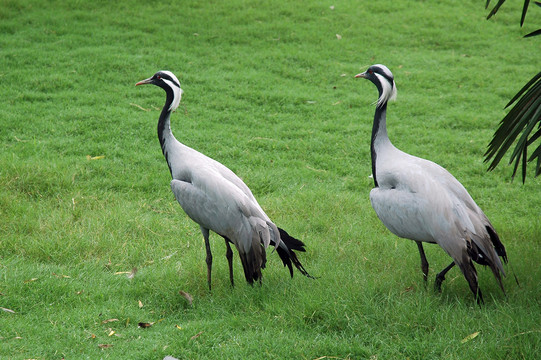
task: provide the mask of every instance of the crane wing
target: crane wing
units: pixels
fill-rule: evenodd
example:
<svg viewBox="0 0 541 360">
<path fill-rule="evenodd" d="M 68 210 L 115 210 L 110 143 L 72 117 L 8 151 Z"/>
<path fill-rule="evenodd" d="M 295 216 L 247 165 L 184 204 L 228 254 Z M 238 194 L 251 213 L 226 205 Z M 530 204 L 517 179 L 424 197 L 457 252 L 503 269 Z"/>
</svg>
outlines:
<svg viewBox="0 0 541 360">
<path fill-rule="evenodd" d="M 275 225 L 271 222 L 254 199 L 249 196 L 238 187 L 212 168 L 204 165 L 198 169 L 197 174 L 192 174 L 191 181 L 171 180 L 171 187 L 176 199 L 190 218 L 202 226 L 230 239 L 240 248 L 248 248 L 252 246 L 250 240 L 255 233 L 266 248 L 270 243 L 271 239 L 279 244 L 279 232 Z"/>
<path fill-rule="evenodd" d="M 444 168 L 430 161 L 415 157 L 402 153 L 402 156 L 407 155 L 408 159 L 394 162 L 393 168 L 383 166 L 378 172 L 378 179 L 379 187 L 372 190 L 370 194 L 372 206 L 385 226 L 398 236 L 418 241 L 437 243 L 452 257 L 456 260 L 461 261 L 462 253 L 469 247 L 468 242 L 473 241 L 483 254 L 503 272 L 503 268 L 500 261 L 493 248 L 493 240 L 488 229 L 493 229 L 487 217 L 477 205 L 462 184 Z"/>
<path fill-rule="evenodd" d="M 182 166 L 177 167 L 183 171 L 172 175 L 176 179 L 191 182 L 198 178 L 202 182 L 220 179 L 222 184 L 216 184 L 219 186 L 227 181 L 227 187 L 234 186 L 239 190 L 252 202 L 252 206 L 256 207 L 265 219 L 270 222 L 270 220 L 258 203 L 248 186 L 232 171 L 227 167 L 219 162 L 197 151 L 182 144 L 178 143 L 179 146 L 183 147 L 184 153 L 182 156 L 177 156 L 174 158 L 182 158 L 190 167 Z M 207 188 L 212 188 L 212 186 L 207 186 Z"/>
</svg>

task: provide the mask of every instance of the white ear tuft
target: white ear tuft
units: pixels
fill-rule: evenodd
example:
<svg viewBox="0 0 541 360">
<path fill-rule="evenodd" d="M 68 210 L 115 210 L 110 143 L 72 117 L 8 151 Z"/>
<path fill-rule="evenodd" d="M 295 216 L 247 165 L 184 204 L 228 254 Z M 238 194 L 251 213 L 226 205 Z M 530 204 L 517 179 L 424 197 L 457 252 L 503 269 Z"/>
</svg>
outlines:
<svg viewBox="0 0 541 360">
<path fill-rule="evenodd" d="M 173 90 L 174 97 L 170 107 L 168 111 L 174 111 L 178 108 L 183 92 L 181 88 L 174 85 L 173 85 L 171 81 L 163 79 L 164 82 L 168 83 L 168 84 Z"/>
<path fill-rule="evenodd" d="M 168 75 L 172 80 L 170 80 L 163 78 L 161 79 L 172 89 L 174 96 L 173 100 L 169 109 L 169 111 L 173 111 L 177 109 L 179 105 L 183 92 L 183 91 L 180 87 L 180 82 L 178 79 L 172 72 L 164 70 L 165 71 L 160 71 L 163 73 Z"/>
<path fill-rule="evenodd" d="M 392 83 L 386 78 L 383 76 L 377 73 L 375 73 L 375 77 L 376 75 L 382 87 L 382 93 L 380 97 L 377 102 L 377 107 L 381 107 L 382 105 L 383 104 L 389 101 L 392 101 L 396 100 L 397 92 L 396 86 L 393 79 Z"/>
</svg>

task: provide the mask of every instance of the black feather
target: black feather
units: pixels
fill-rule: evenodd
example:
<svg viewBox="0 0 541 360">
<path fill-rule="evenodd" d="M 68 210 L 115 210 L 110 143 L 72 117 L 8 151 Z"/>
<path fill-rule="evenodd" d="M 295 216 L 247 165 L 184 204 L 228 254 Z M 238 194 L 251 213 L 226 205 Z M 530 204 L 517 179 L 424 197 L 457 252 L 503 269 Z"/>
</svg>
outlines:
<svg viewBox="0 0 541 360">
<path fill-rule="evenodd" d="M 315 278 L 309 274 L 301 263 L 294 251 L 305 252 L 305 244 L 301 241 L 289 235 L 284 229 L 278 228 L 280 235 L 282 241 L 286 248 L 279 246 L 277 247 L 277 251 L 284 265 L 288 267 L 290 272 L 291 277 L 293 277 L 293 269 L 292 265 L 296 265 L 295 266 L 301 274 L 310 278 Z M 270 243 L 274 245 L 272 241 Z"/>
<path fill-rule="evenodd" d="M 501 257 L 505 263 L 509 262 L 508 261 L 506 250 L 500 239 L 498 235 L 492 227 L 488 226 L 486 226 L 486 228 L 489 234 L 492 243 L 496 251 L 497 255 Z"/>
</svg>

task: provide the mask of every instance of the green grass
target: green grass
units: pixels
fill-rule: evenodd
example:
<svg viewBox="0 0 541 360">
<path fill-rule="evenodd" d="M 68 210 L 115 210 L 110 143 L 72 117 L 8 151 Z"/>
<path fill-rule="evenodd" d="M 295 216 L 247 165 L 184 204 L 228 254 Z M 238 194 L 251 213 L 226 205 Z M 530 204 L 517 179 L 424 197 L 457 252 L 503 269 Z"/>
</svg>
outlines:
<svg viewBox="0 0 541 360">
<path fill-rule="evenodd" d="M 482 156 L 511 96 L 537 71 L 541 52 L 535 39 L 521 39 L 535 19 L 519 29 L 520 4 L 507 4 L 492 21 L 485 21 L 484 1 L 334 1 L 246 1 L 204 2 L 16 1 L 0 0 L 0 306 L 15 312 L 0 311 L 0 359 L 159 358 L 170 355 L 183 359 L 317 359 L 535 359 L 541 347 L 541 226 L 540 215 L 541 181 L 530 176 L 525 185 L 510 181 L 511 168 L 503 166 L 488 174 Z M 432 270 L 428 290 L 423 285 L 416 245 L 394 236 L 378 221 L 367 196 L 371 188 L 369 143 L 376 91 L 371 83 L 352 78 L 373 63 L 385 63 L 395 74 L 399 100 L 389 106 L 388 123 L 391 139 L 401 150 L 436 161 L 452 172 L 464 184 L 492 221 L 509 251 L 505 297 L 488 270 L 478 267 L 486 304 L 479 309 L 458 269 L 450 271 L 441 294 L 432 292 L 433 275 L 450 261 L 437 246 L 425 246 Z M 212 295 L 206 288 L 205 250 L 198 226 L 189 220 L 170 193 L 169 174 L 156 137 L 156 123 L 165 96 L 160 88 L 135 88 L 133 84 L 164 68 L 178 75 L 186 95 L 171 122 L 176 138 L 227 165 L 246 181 L 272 220 L 308 245 L 300 259 L 317 280 L 296 276 L 291 281 L 276 254 L 271 254 L 261 287 L 245 285 L 239 259 L 235 259 L 237 287 L 230 289 L 223 240 L 210 236 L 215 260 Z M 185 290 L 195 298 L 191 307 L 178 293 Z M 151 328 L 138 328 L 138 322 L 155 323 Z M 131 280 L 123 273 L 139 269 Z"/>
</svg>

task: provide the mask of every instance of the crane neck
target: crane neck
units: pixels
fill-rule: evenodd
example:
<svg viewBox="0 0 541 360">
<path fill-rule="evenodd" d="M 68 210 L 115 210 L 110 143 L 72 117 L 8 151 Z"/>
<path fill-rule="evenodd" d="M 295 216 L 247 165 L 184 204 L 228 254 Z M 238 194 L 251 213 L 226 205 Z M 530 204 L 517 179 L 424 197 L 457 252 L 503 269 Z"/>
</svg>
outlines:
<svg viewBox="0 0 541 360">
<path fill-rule="evenodd" d="M 386 147 L 393 147 L 388 137 L 386 126 L 386 121 L 387 101 L 378 106 L 376 107 L 373 124 L 372 130 L 371 143 L 371 152 L 372 174 L 374 182 L 375 187 L 378 187 L 378 184 L 376 174 L 376 162 L 378 154 Z"/>
<path fill-rule="evenodd" d="M 170 117 L 172 112 L 170 109 L 173 100 L 173 96 L 172 91 L 166 91 L 167 96 L 165 104 L 161 112 L 157 128 L 159 141 L 161 146 L 162 152 L 166 160 L 171 174 L 172 174 L 171 164 L 168 155 L 168 147 L 171 146 L 172 142 L 175 138 L 172 132 L 170 125 Z"/>
</svg>

